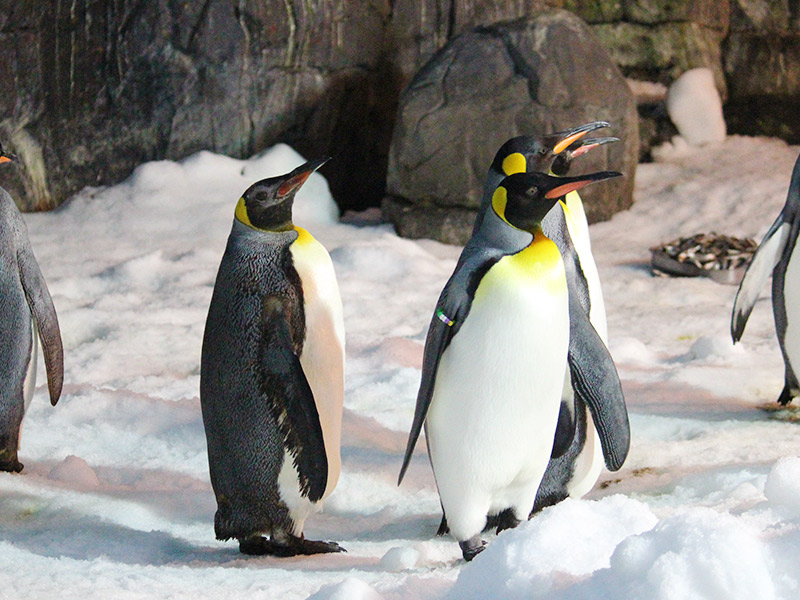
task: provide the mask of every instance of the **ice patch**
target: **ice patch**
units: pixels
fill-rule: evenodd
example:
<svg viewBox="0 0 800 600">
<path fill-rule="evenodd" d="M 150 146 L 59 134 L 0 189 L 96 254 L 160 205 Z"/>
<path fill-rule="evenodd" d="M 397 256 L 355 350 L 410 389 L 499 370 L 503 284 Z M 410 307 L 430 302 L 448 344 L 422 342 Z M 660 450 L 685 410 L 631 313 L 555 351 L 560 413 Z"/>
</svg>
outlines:
<svg viewBox="0 0 800 600">
<path fill-rule="evenodd" d="M 85 460 L 73 455 L 68 455 L 63 461 L 50 470 L 48 477 L 53 480 L 71 484 L 72 485 L 87 490 L 97 489 L 100 485 L 99 478 L 93 469 L 87 464 Z"/>
<path fill-rule="evenodd" d="M 388 571 L 397 572 L 414 568 L 418 563 L 420 559 L 420 552 L 416 548 L 410 547 L 393 547 L 387 551 L 381 559 L 380 566 Z"/>
<path fill-rule="evenodd" d="M 764 489 L 764 493 L 771 505 L 777 506 L 789 512 L 795 517 L 800 517 L 800 458 L 794 456 L 782 458 L 775 463 L 768 474 Z"/>
<path fill-rule="evenodd" d="M 702 336 L 693 343 L 688 353 L 689 358 L 693 360 L 699 360 L 727 358 L 732 355 L 743 354 L 744 350 L 741 345 L 734 345 L 729 336 L 718 335 L 716 336 Z"/>
<path fill-rule="evenodd" d="M 350 577 L 339 583 L 322 586 L 319 590 L 308 598 L 308 600 L 382 600 L 383 597 L 369 585 L 363 581 L 354 577 Z"/>
</svg>

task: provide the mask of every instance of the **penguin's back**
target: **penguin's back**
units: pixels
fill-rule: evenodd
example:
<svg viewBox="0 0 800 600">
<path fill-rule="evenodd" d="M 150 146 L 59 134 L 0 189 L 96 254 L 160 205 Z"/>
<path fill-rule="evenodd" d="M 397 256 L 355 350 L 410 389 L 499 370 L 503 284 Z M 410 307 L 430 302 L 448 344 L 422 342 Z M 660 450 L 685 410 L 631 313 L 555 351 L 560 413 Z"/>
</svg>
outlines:
<svg viewBox="0 0 800 600">
<path fill-rule="evenodd" d="M 0 359 L 4 367 L 0 370 L 0 420 L 6 423 L 19 421 L 22 417 L 23 405 L 21 401 L 32 347 L 32 327 L 31 314 L 20 278 L 18 259 L 18 246 L 27 236 L 27 232 L 16 205 L 6 191 L 0 188 Z"/>
<path fill-rule="evenodd" d="M 295 353 L 299 354 L 302 348 L 304 333 L 302 293 L 299 278 L 293 267 L 289 246 L 298 234 L 289 232 L 267 236 L 235 221 L 216 279 L 203 341 L 200 390 L 202 411 L 207 438 L 211 479 L 219 504 L 216 522 L 217 536 L 221 538 L 238 537 L 256 531 L 269 530 L 273 523 L 289 528 L 288 510 L 279 497 L 277 482 L 284 456 L 279 429 L 260 393 L 257 369 L 264 297 L 275 296 L 281 299 L 290 328 Z"/>
</svg>

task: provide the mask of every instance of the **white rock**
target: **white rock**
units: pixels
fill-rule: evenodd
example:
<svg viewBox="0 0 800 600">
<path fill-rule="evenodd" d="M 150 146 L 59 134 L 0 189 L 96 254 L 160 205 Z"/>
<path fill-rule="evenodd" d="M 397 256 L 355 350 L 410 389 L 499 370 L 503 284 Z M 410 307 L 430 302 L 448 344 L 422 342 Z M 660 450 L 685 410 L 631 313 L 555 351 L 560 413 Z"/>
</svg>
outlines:
<svg viewBox="0 0 800 600">
<path fill-rule="evenodd" d="M 690 144 L 695 146 L 724 141 L 726 134 L 726 126 L 723 116 L 721 98 L 715 85 L 712 71 L 707 68 L 697 68 L 684 72 L 669 88 L 667 99 L 667 111 L 682 137 Z"/>
</svg>

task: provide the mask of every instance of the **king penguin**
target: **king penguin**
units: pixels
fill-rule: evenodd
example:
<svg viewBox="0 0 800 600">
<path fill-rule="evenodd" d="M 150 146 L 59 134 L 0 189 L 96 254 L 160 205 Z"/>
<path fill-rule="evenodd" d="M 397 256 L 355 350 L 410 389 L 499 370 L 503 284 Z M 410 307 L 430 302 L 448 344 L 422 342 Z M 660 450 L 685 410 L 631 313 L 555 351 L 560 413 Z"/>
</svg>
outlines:
<svg viewBox="0 0 800 600">
<path fill-rule="evenodd" d="M 63 349 L 57 315 L 45 281 L 33 253 L 25 224 L 15 203 L 6 190 L 0 188 L 0 308 L 0 400 L 0 471 L 19 472 L 24 468 L 17 458 L 23 417 L 32 399 L 36 378 L 37 349 L 41 338 L 51 404 L 55 405 L 60 397 L 63 381 Z M 0 148 L 0 163 L 10 162 L 14 158 Z"/>
<path fill-rule="evenodd" d="M 292 224 L 292 208 L 295 194 L 311 174 L 329 159 L 321 158 L 307 162 L 286 175 L 265 179 L 248 187 L 237 204 L 231 233 L 217 274 L 204 333 L 201 362 L 200 397 L 207 440 L 210 475 L 218 506 L 214 521 L 217 539 L 238 539 L 241 553 L 287 556 L 343 551 L 337 543 L 307 540 L 303 534 L 304 523 L 311 513 L 319 510 L 336 485 L 340 470 L 340 448 L 344 379 L 344 326 L 341 300 L 333 266 L 327 251 L 309 232 Z"/>
<path fill-rule="evenodd" d="M 423 425 L 436 483 L 452 536 L 458 541 L 465 560 L 470 560 L 485 547 L 480 537 L 489 516 L 507 514 L 502 528 L 515 526 L 532 511 L 540 483 L 552 453 L 567 366 L 578 374 L 578 385 L 591 384 L 597 379 L 593 373 L 595 352 L 605 350 L 575 294 L 569 292 L 570 270 L 554 242 L 544 235 L 540 222 L 563 195 L 589 184 L 620 175 L 614 172 L 603 172 L 580 177 L 558 178 L 539 173 L 518 173 L 503 179 L 492 195 L 491 209 L 510 232 L 483 229 L 470 240 L 439 298 L 426 338 L 421 381 L 412 425 L 398 482 L 402 481 Z M 572 336 L 583 339 L 579 347 L 571 345 Z"/>
<path fill-rule="evenodd" d="M 800 230 L 800 157 L 798 157 L 793 170 L 786 202 L 782 210 L 762 240 L 739 286 L 732 311 L 731 334 L 734 344 L 741 339 L 748 319 L 761 290 L 772 273 L 772 306 L 777 335 L 784 362 L 784 387 L 777 401 L 784 406 L 800 394 L 800 385 L 796 374 L 800 364 L 800 254 L 797 250 L 797 241 Z"/>
<path fill-rule="evenodd" d="M 624 462 L 630 442 L 630 432 L 625 402 L 615 365 L 606 348 L 606 318 L 599 278 L 588 237 L 588 226 L 579 192 L 575 189 L 550 210 L 541 223 L 544 234 L 556 243 L 569 268 L 568 277 L 572 296 L 578 299 L 603 343 L 598 345 L 594 334 L 581 334 L 586 328 L 578 327 L 571 335 L 571 346 L 590 343 L 595 357 L 593 393 L 584 393 L 585 388 L 573 380 L 578 375 L 569 370 L 563 386 L 561 411 L 551 460 L 543 478 L 534 508 L 534 513 L 569 497 L 581 498 L 595 485 L 604 464 L 611 471 L 619 470 Z M 571 129 L 539 136 L 517 136 L 504 143 L 496 153 L 488 171 L 482 201 L 477 215 L 472 238 L 465 247 L 465 254 L 473 253 L 474 239 L 500 247 L 519 245 L 519 233 L 508 227 L 492 210 L 491 201 L 493 191 L 504 177 L 515 173 L 543 171 L 564 177 L 569 170 L 573 159 L 601 145 L 618 141 L 615 137 L 585 138 L 586 134 L 611 125 L 606 121 L 595 121 Z M 504 528 L 504 515 L 487 521 L 487 527 Z M 437 533 L 447 533 L 448 527 L 444 517 Z M 598 436 L 598 423 L 605 429 Z"/>
</svg>

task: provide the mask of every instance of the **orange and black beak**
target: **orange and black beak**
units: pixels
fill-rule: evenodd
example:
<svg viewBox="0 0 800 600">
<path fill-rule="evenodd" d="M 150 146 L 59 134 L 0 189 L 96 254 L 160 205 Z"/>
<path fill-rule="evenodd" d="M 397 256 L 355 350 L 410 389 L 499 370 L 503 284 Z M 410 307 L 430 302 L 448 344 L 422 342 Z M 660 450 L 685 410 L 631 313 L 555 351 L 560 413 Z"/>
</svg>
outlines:
<svg viewBox="0 0 800 600">
<path fill-rule="evenodd" d="M 298 167 L 293 171 L 285 176 L 285 180 L 281 183 L 277 191 L 277 197 L 284 197 L 294 192 L 304 184 L 308 177 L 323 165 L 331 159 L 326 156 L 311 160 Z"/>
<path fill-rule="evenodd" d="M 9 153 L 2 149 L 2 146 L 0 146 L 0 164 L 8 162 L 16 162 L 17 158 L 13 153 Z"/>
<path fill-rule="evenodd" d="M 574 128 L 548 135 L 548 137 L 552 144 L 552 152 L 556 155 L 560 154 L 582 138 L 588 133 L 603 128 L 610 127 L 610 123 L 605 121 L 594 121 Z"/>
</svg>

